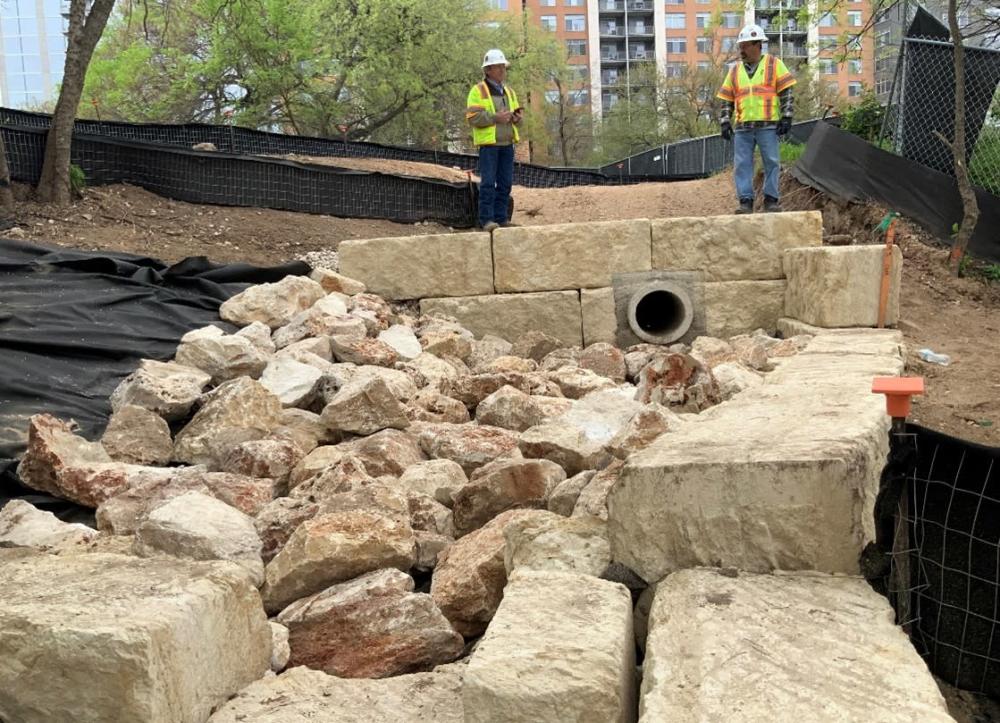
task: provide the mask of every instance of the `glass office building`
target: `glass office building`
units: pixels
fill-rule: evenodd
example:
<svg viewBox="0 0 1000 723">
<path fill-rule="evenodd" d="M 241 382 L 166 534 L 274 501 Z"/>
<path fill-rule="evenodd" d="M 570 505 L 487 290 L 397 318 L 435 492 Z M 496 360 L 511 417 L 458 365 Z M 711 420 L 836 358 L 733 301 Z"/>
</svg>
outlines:
<svg viewBox="0 0 1000 723">
<path fill-rule="evenodd" d="M 62 78 L 65 58 L 68 0 L 1 0 L 0 5 L 0 102 L 3 106 L 18 108 L 34 108 L 55 99 L 57 88 Z"/>
</svg>

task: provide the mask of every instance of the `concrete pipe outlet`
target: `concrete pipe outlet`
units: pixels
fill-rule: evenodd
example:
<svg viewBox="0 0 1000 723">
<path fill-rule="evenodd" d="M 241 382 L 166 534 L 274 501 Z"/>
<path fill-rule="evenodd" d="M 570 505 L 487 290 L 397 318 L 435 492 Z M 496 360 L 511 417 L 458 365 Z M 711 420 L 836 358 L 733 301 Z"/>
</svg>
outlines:
<svg viewBox="0 0 1000 723">
<path fill-rule="evenodd" d="M 653 282 L 636 291 L 629 300 L 627 320 L 631 329 L 641 340 L 655 344 L 670 344 L 683 337 L 691 327 L 694 314 L 693 304 L 688 293 L 677 285 L 670 282 Z"/>
</svg>

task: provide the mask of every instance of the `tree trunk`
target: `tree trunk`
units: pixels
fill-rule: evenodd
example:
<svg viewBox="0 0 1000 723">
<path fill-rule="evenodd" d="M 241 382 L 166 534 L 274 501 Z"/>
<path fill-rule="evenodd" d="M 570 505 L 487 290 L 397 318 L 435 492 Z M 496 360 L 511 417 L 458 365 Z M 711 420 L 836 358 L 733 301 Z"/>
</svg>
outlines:
<svg viewBox="0 0 1000 723">
<path fill-rule="evenodd" d="M 8 217 L 14 214 L 14 200 L 11 186 L 10 175 L 6 152 L 5 143 L 2 134 L 0 134 L 0 213 Z"/>
<path fill-rule="evenodd" d="M 62 84 L 47 139 L 41 175 L 37 189 L 39 199 L 43 201 L 64 204 L 69 202 L 71 197 L 70 174 L 70 158 L 73 127 L 82 92 L 87 69 L 97 43 L 102 35 L 115 0 L 94 0 L 88 15 L 86 11 L 87 0 L 71 0 L 67 49 Z"/>
<path fill-rule="evenodd" d="M 954 48 L 955 94 L 954 134 L 952 147 L 956 178 L 963 206 L 963 215 L 949 260 L 950 270 L 955 277 L 959 275 L 963 258 L 978 221 L 979 213 L 978 201 L 970 181 L 966 162 L 965 105 L 965 79 L 964 50 L 962 32 L 958 24 L 957 11 L 957 0 L 949 0 L 948 9 L 949 22 Z"/>
</svg>

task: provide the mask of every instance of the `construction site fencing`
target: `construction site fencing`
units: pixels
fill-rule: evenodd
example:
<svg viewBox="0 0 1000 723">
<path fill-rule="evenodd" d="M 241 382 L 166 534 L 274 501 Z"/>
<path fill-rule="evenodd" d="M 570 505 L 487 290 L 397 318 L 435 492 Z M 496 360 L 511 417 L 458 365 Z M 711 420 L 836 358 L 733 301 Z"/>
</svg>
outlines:
<svg viewBox="0 0 1000 723">
<path fill-rule="evenodd" d="M 185 124 L 146 124 L 76 119 L 74 134 L 190 148 L 200 143 L 212 143 L 219 152 L 241 155 L 277 156 L 294 154 L 309 156 L 373 158 L 435 164 L 475 173 L 479 156 L 474 155 L 352 141 L 275 133 L 229 125 Z M 573 168 L 554 168 L 532 164 L 515 163 L 514 184 L 536 188 L 565 187 L 579 185 L 615 185 L 694 178 L 700 176 L 682 171 L 672 174 L 638 171 L 627 178 L 617 173 L 607 175 L 599 169 Z M 0 107 L 0 125 L 30 128 L 47 129 L 52 121 L 50 115 Z"/>
<path fill-rule="evenodd" d="M 956 95 L 953 43 L 924 37 L 905 37 L 902 44 L 891 94 L 880 135 L 880 146 L 945 174 L 954 176 L 954 159 L 952 147 Z M 1000 50 L 965 47 L 965 155 L 971 183 L 994 194 L 1000 194 Z"/>
<path fill-rule="evenodd" d="M 347 169 L 213 151 L 201 151 L 124 139 L 75 133 L 73 138 L 71 160 L 82 169 L 89 185 L 128 183 L 176 200 L 197 203 L 255 207 L 360 218 L 376 218 L 408 223 L 435 221 L 455 227 L 470 227 L 477 221 L 478 191 L 476 185 Z M 40 178 L 47 133 L 43 128 L 1 127 L 12 180 L 34 183 Z"/>
<path fill-rule="evenodd" d="M 935 675 L 960 688 L 1000 698 L 1000 448 L 982 446 L 914 425 L 906 425 L 905 430 L 892 436 L 890 467 L 883 479 L 882 500 L 888 494 L 895 507 L 890 571 L 887 592 L 895 609 L 898 623 L 905 629 Z"/>
</svg>

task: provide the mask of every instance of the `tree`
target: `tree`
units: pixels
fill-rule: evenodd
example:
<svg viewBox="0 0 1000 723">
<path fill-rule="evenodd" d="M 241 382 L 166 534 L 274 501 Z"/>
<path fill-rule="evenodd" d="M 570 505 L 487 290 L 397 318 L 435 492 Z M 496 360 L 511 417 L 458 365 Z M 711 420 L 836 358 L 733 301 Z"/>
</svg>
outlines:
<svg viewBox="0 0 1000 723">
<path fill-rule="evenodd" d="M 14 200 L 11 185 L 10 173 L 7 159 L 5 143 L 1 132 L 0 135 L 0 211 L 8 215 L 12 214 L 14 209 Z"/>
<path fill-rule="evenodd" d="M 77 111 L 82 93 L 87 69 L 95 48 L 103 32 L 115 0 L 71 0 L 67 38 L 67 49 L 62 84 L 47 136 L 46 147 L 40 179 L 37 190 L 40 200 L 62 204 L 69 202 L 71 196 L 70 165 L 72 135 Z"/>
</svg>

